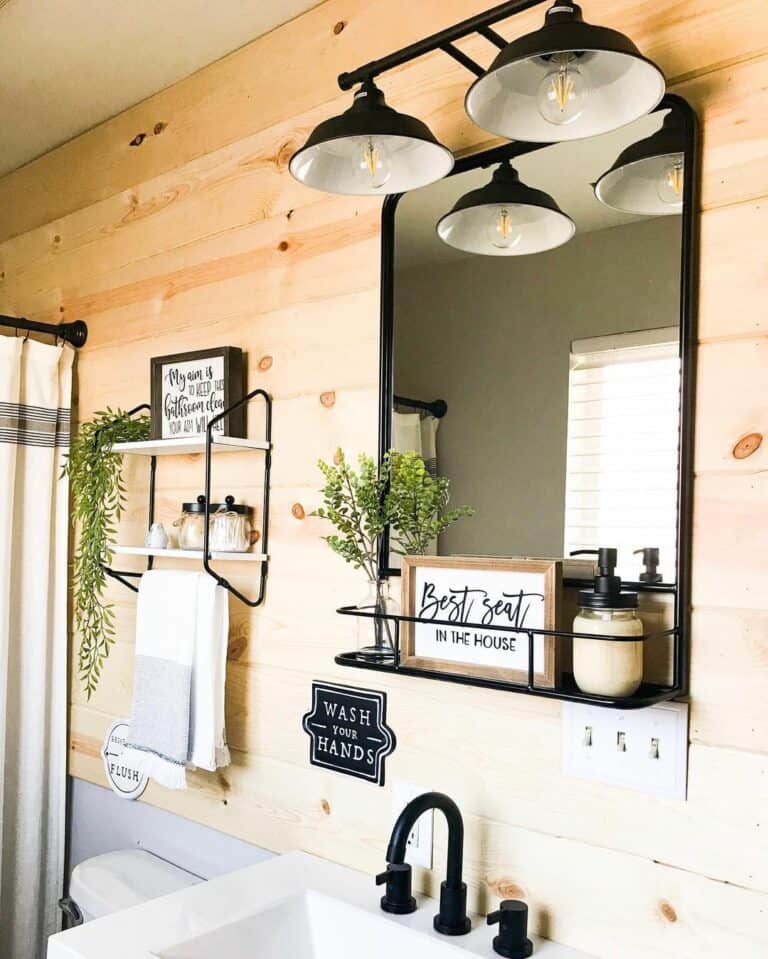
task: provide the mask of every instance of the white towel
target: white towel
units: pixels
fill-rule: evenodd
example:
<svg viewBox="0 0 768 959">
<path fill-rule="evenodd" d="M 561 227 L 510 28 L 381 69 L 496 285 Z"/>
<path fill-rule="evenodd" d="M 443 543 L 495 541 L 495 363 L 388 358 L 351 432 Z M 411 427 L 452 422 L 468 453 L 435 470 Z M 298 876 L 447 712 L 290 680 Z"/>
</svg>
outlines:
<svg viewBox="0 0 768 959">
<path fill-rule="evenodd" d="M 142 578 L 139 593 L 136 634 L 136 663 L 133 710 L 130 737 L 122 755 L 135 767 L 168 788 L 186 788 L 186 767 L 196 765 L 212 770 L 229 762 L 224 729 L 224 693 L 228 627 L 227 593 L 203 572 L 149 571 Z"/>
</svg>

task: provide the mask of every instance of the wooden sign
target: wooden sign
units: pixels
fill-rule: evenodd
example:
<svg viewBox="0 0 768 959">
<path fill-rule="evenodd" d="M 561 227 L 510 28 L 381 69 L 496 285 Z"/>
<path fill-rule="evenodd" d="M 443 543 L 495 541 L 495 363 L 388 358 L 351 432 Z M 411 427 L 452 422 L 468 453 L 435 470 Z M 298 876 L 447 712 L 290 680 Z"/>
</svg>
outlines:
<svg viewBox="0 0 768 959">
<path fill-rule="evenodd" d="M 527 684 L 529 652 L 528 634 L 494 630 L 493 625 L 534 629 L 556 629 L 562 581 L 561 563 L 553 560 L 407 556 L 402 561 L 403 609 L 406 614 L 426 620 L 442 620 L 450 625 L 403 622 L 401 628 L 401 663 L 407 666 Z M 534 640 L 534 683 L 548 687 L 555 686 L 555 638 L 538 636 Z"/>
<path fill-rule="evenodd" d="M 310 738 L 310 764 L 383 785 L 385 780 L 385 758 L 395 750 L 396 740 L 394 733 L 386 724 L 386 694 L 382 692 L 314 681 L 312 685 L 312 709 L 303 716 L 302 726 Z"/>
<path fill-rule="evenodd" d="M 244 370 L 242 350 L 233 346 L 151 358 L 151 433 L 153 439 L 176 439 L 203 435 L 210 420 L 244 396 Z M 245 409 L 240 408 L 214 426 L 214 433 L 237 437 L 245 437 Z"/>
</svg>

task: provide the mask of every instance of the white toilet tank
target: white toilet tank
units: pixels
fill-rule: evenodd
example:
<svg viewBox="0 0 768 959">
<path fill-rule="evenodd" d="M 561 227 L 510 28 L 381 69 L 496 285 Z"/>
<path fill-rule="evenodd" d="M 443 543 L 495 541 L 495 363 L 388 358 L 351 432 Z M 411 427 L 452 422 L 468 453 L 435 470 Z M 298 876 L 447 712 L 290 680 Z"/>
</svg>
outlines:
<svg viewBox="0 0 768 959">
<path fill-rule="evenodd" d="M 198 877 L 144 850 L 130 849 L 103 854 L 86 860 L 76 866 L 72 873 L 68 900 L 62 900 L 62 908 L 76 924 L 79 913 L 86 922 L 167 894 L 203 881 Z"/>
</svg>

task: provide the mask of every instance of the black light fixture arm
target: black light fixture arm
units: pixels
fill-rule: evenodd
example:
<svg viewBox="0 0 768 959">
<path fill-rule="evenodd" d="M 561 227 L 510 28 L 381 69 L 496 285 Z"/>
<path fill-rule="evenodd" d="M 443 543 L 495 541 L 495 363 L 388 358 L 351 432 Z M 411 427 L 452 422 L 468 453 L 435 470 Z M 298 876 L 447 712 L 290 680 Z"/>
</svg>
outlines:
<svg viewBox="0 0 768 959">
<path fill-rule="evenodd" d="M 475 33 L 480 34 L 495 45 L 503 48 L 507 43 L 499 34 L 489 29 L 492 25 L 522 11 L 552 0 L 508 0 L 482 13 L 476 15 L 409 45 L 384 57 L 366 64 L 352 71 L 340 74 L 338 78 L 339 87 L 346 91 L 365 81 L 439 49 L 447 53 L 478 76 L 485 71 L 453 45 L 457 41 Z"/>
<path fill-rule="evenodd" d="M 35 321 L 22 317 L 14 317 L 6 315 L 0 315 L 0 326 L 30 332 L 38 332 L 52 335 L 69 343 L 76 348 L 84 346 L 87 340 L 88 328 L 85 322 L 79 320 L 69 323 L 51 324 Z"/>
</svg>

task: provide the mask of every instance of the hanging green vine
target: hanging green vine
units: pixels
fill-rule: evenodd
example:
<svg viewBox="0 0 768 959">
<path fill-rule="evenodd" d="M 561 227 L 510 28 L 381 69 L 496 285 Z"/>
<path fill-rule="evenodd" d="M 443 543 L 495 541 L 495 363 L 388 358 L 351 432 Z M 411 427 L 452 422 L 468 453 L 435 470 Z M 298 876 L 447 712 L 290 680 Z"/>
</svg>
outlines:
<svg viewBox="0 0 768 959">
<path fill-rule="evenodd" d="M 132 417 L 126 411 L 108 409 L 96 413 L 94 419 L 81 424 L 71 446 L 64 472 L 70 479 L 74 518 L 79 526 L 80 536 L 73 562 L 73 591 L 74 625 L 79 637 L 79 675 L 88 699 L 96 689 L 104 662 L 114 641 L 114 613 L 112 605 L 104 602 L 103 595 L 106 583 L 105 565 L 110 565 L 116 527 L 125 503 L 125 488 L 121 479 L 122 456 L 112 451 L 113 443 L 145 440 L 149 438 L 149 416 Z"/>
</svg>

